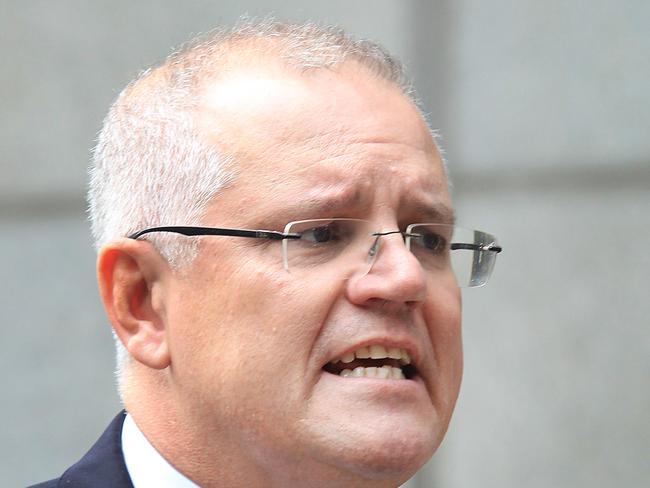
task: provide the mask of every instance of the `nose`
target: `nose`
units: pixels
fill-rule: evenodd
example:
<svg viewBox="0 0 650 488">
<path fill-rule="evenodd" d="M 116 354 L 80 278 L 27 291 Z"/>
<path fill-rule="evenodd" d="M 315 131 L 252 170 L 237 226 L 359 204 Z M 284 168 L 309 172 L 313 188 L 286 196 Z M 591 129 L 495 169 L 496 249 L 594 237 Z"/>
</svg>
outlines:
<svg viewBox="0 0 650 488">
<path fill-rule="evenodd" d="M 347 283 L 347 296 L 351 303 L 361 306 L 367 306 L 373 303 L 392 304 L 396 307 L 401 308 L 406 304 L 413 305 L 423 301 L 427 292 L 427 281 L 425 273 L 417 258 L 406 248 L 401 232 L 397 231 L 382 232 L 369 252 L 372 262 L 370 268 L 366 274 L 351 277 Z"/>
</svg>

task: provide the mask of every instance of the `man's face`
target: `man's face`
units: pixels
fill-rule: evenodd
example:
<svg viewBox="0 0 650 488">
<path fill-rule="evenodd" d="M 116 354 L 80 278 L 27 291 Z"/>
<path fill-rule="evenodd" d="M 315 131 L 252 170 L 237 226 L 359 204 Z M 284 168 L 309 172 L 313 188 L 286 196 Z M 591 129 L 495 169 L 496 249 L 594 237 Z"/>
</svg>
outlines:
<svg viewBox="0 0 650 488">
<path fill-rule="evenodd" d="M 176 278 L 174 297 L 166 307 L 172 374 L 187 420 L 199 424 L 208 450 L 211 438 L 230 443 L 233 451 L 270 471 L 290 476 L 315 476 L 324 478 L 340 472 L 395 480 L 411 474 L 434 452 L 446 431 L 459 388 L 462 366 L 460 328 L 460 294 L 453 278 L 426 276 L 398 233 L 382 237 L 382 246 L 370 273 L 348 279 L 328 279 L 318 273 L 299 277 L 283 269 L 281 241 L 227 237 L 203 237 L 196 262 Z M 409 223 L 430 221 L 451 208 L 442 162 L 425 124 L 414 107 L 396 88 L 349 63 L 336 73 L 322 70 L 295 77 L 270 66 L 264 73 L 242 70 L 213 83 L 207 90 L 207 104 L 198 116 L 209 142 L 236 159 L 236 182 L 215 197 L 202 223 L 211 226 L 282 230 L 288 221 L 340 217 L 371 220 L 376 230 L 404 230 Z M 416 374 L 408 380 L 340 376 L 327 371 L 336 360 L 369 345 L 408 351 Z"/>
</svg>

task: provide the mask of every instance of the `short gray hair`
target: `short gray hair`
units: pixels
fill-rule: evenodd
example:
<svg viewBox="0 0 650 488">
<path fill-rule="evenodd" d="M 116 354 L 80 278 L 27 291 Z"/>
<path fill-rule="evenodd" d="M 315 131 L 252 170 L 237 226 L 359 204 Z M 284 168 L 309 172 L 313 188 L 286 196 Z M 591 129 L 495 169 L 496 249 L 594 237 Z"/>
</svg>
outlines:
<svg viewBox="0 0 650 488">
<path fill-rule="evenodd" d="M 89 213 L 96 249 L 114 239 L 147 227 L 163 225 L 198 225 L 212 197 L 236 178 L 232 158 L 203 142 L 196 129 L 193 113 L 200 106 L 202 85 L 220 74 L 231 62 L 243 57 L 278 60 L 289 69 L 301 72 L 316 69 L 333 69 L 347 61 L 356 61 L 378 77 L 392 82 L 418 105 L 401 63 L 377 43 L 352 38 L 339 28 L 311 23 L 297 24 L 282 23 L 269 18 L 259 21 L 244 19 L 232 28 L 213 31 L 192 41 L 170 56 L 157 67 L 144 71 L 120 93 L 106 116 L 93 153 L 88 194 Z M 173 238 L 158 235 L 150 239 L 173 268 L 189 264 L 196 252 L 196 240 Z M 117 337 L 118 381 L 129 356 Z"/>
</svg>

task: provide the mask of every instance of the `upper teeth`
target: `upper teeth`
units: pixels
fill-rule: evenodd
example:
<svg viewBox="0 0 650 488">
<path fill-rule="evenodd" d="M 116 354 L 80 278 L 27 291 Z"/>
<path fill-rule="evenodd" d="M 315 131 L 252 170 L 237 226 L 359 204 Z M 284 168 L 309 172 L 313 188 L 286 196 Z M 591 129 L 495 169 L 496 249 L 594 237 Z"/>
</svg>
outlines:
<svg viewBox="0 0 650 488">
<path fill-rule="evenodd" d="M 362 347 L 352 352 L 347 353 L 342 357 L 334 362 L 342 361 L 344 363 L 349 363 L 355 360 L 355 358 L 362 359 L 382 359 L 389 358 L 398 360 L 403 364 L 411 364 L 411 358 L 405 349 L 391 347 L 387 348 L 381 345 L 371 345 Z"/>
</svg>

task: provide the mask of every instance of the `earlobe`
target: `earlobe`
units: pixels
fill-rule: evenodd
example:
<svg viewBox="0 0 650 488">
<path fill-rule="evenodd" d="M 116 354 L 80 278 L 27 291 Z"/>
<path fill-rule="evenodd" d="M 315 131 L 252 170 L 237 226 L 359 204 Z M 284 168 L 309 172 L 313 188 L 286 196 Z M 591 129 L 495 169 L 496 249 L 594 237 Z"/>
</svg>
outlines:
<svg viewBox="0 0 650 488">
<path fill-rule="evenodd" d="M 156 369 L 162 369 L 170 365 L 170 355 L 166 336 L 165 303 L 165 278 L 169 272 L 168 264 L 149 243 L 130 239 L 120 239 L 106 245 L 99 250 L 97 262 L 97 275 L 100 294 L 109 319 L 115 332 L 133 358 L 146 366 Z"/>
</svg>

